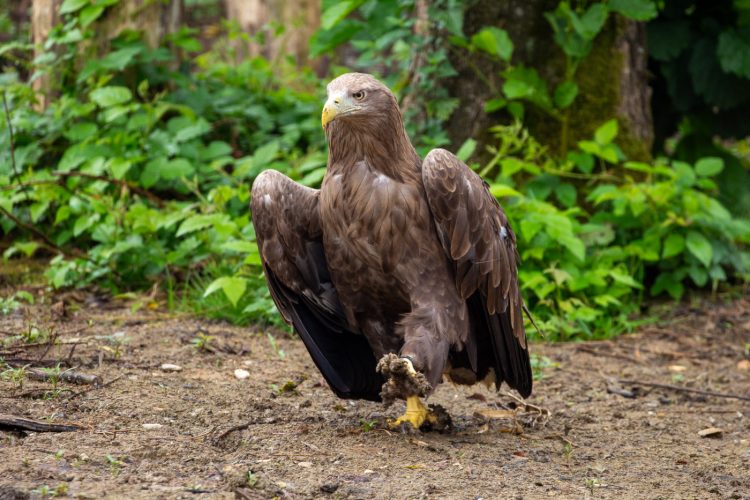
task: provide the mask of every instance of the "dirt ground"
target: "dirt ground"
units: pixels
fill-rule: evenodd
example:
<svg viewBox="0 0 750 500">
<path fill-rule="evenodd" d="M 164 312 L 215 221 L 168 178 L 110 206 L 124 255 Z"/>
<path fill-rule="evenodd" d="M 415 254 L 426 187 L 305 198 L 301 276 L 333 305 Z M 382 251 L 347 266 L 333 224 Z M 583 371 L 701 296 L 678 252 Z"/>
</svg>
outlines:
<svg viewBox="0 0 750 500">
<path fill-rule="evenodd" d="M 377 403 L 339 400 L 327 388 L 300 341 L 280 331 L 233 327 L 223 323 L 168 315 L 146 307 L 131 313 L 131 304 L 74 292 L 0 317 L 0 354 L 10 366 L 61 364 L 63 370 L 100 376 L 104 387 L 16 379 L 17 371 L 0 368 L 0 414 L 29 417 L 50 423 L 77 423 L 81 430 L 59 433 L 0 430 L 0 499 L 65 495 L 83 498 L 322 498 L 750 498 L 750 401 L 645 386 L 623 380 L 674 385 L 699 390 L 750 396 L 750 299 L 679 307 L 660 323 L 612 341 L 569 344 L 534 344 L 532 350 L 546 364 L 526 407 L 504 391 L 441 385 L 430 401 L 443 405 L 453 417 L 453 431 L 406 434 L 385 430 L 384 419 L 400 414 L 398 405 L 385 410 Z M 710 428 L 722 429 L 704 438 L 698 433 Z M 236 369 L 249 371 L 249 378 L 236 378 Z M 172 371 L 163 364 L 177 365 L 181 371 Z"/>
</svg>

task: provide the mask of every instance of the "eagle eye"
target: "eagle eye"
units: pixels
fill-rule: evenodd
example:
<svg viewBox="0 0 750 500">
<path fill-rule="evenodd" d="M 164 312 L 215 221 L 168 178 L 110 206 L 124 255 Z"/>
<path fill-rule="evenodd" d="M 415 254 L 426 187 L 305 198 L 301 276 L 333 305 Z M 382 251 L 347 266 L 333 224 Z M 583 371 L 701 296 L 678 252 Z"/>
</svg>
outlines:
<svg viewBox="0 0 750 500">
<path fill-rule="evenodd" d="M 365 92 L 361 90 L 360 91 L 354 92 L 352 95 L 353 98 L 357 100 L 361 100 L 364 98 L 365 94 Z"/>
</svg>

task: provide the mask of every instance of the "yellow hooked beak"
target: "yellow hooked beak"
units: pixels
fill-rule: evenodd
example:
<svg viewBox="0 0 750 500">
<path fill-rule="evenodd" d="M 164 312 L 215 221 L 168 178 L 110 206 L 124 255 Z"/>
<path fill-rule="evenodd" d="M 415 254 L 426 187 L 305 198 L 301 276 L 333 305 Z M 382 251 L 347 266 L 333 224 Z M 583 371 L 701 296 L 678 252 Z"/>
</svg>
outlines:
<svg viewBox="0 0 750 500">
<path fill-rule="evenodd" d="M 357 107 L 351 99 L 343 95 L 331 95 L 328 99 L 324 106 L 322 113 L 321 121 L 323 129 L 329 123 L 338 117 L 352 112 L 359 108 Z"/>
</svg>

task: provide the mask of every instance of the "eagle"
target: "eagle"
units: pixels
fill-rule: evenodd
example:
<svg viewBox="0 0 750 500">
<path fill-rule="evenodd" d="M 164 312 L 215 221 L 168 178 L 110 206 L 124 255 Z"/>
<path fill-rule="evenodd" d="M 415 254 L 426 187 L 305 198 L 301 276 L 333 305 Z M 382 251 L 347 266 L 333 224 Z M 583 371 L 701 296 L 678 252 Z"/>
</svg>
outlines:
<svg viewBox="0 0 750 500">
<path fill-rule="evenodd" d="M 400 399 L 406 400 L 406 413 L 388 424 L 394 427 L 411 425 L 415 430 L 436 422 L 435 412 L 422 403 L 445 377 L 456 384 L 493 383 L 498 389 L 503 381 L 527 398 L 532 390 L 532 376 L 518 281 L 516 238 L 506 215 L 484 181 L 451 152 L 434 148 L 422 161 L 407 135 L 396 99 L 388 87 L 369 74 L 347 73 L 329 82 L 321 119 L 329 150 L 326 173 L 319 190 L 300 185 L 276 170 L 263 170 L 252 185 L 251 208 L 259 252 L 271 296 L 285 321 L 293 327 L 333 392 L 340 398 L 390 402 Z"/>
</svg>

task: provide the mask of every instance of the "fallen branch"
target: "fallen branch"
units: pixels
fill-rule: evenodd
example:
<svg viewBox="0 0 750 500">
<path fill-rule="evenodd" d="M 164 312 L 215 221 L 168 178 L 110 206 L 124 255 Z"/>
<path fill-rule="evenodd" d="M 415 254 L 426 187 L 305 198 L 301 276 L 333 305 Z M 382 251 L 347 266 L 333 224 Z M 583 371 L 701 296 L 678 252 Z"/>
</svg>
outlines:
<svg viewBox="0 0 750 500">
<path fill-rule="evenodd" d="M 624 380 L 622 379 L 617 381 L 621 384 L 639 385 L 649 387 L 661 388 L 681 392 L 693 393 L 702 395 L 733 399 L 737 399 L 746 401 L 750 401 L 750 396 L 746 396 L 727 393 L 722 393 L 689 388 L 667 384 L 644 382 L 636 380 Z"/>
<path fill-rule="evenodd" d="M 81 373 L 68 370 L 58 373 L 30 368 L 27 371 L 27 375 L 31 378 L 37 380 L 50 381 L 48 380 L 56 379 L 81 385 L 93 385 L 97 387 L 102 386 L 102 380 L 100 376 Z"/>
<path fill-rule="evenodd" d="M 43 432 L 68 432 L 80 430 L 83 427 L 73 424 L 52 424 L 23 417 L 7 414 L 0 414 L 0 430 Z"/>
</svg>

